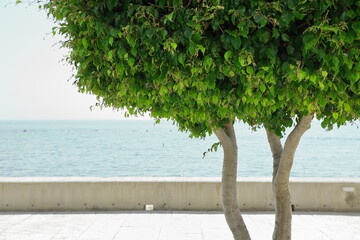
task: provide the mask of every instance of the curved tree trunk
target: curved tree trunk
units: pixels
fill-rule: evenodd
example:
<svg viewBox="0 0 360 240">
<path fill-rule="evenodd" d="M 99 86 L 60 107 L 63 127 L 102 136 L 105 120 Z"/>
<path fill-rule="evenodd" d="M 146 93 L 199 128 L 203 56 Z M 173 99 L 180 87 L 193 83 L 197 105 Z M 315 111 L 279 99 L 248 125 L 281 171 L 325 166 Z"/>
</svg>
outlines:
<svg viewBox="0 0 360 240">
<path fill-rule="evenodd" d="M 275 223 L 275 228 L 273 234 L 273 240 L 291 240 L 291 225 L 292 215 L 291 200 L 289 188 L 289 179 L 295 153 L 298 145 L 303 134 L 309 129 L 313 114 L 301 118 L 299 122 L 287 138 L 283 150 L 279 137 L 267 129 L 267 135 L 271 150 L 273 154 L 273 191 L 275 198 L 275 208 L 276 212 Z"/>
<path fill-rule="evenodd" d="M 239 207 L 237 201 L 237 192 L 236 188 L 237 184 L 237 146 L 235 133 L 233 125 L 229 123 L 224 125 L 223 127 L 213 131 L 220 141 L 221 145 L 223 146 L 224 156 L 222 176 L 222 195 L 224 212 L 226 220 L 233 234 L 234 240 L 250 240 L 250 237 L 248 231 L 241 215 Z"/>
</svg>

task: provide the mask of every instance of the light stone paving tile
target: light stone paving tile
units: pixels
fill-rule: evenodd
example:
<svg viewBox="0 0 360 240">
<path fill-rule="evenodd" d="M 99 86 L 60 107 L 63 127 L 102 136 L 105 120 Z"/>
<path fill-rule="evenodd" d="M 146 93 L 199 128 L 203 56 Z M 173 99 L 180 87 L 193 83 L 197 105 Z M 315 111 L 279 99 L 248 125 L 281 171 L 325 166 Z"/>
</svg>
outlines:
<svg viewBox="0 0 360 240">
<path fill-rule="evenodd" d="M 292 223 L 292 232 L 293 240 L 305 240 L 303 239 L 310 240 L 332 240 L 332 239 L 321 231 L 320 230 L 321 222 L 317 219 L 310 215 L 297 214 L 293 214 Z"/>
<path fill-rule="evenodd" d="M 196 234 L 201 234 L 201 214 L 197 214 L 192 212 L 173 212 L 171 216 L 171 230 L 179 233 Z"/>
<path fill-rule="evenodd" d="M 203 240 L 203 235 L 201 234 L 182 233 L 180 233 L 176 231 L 162 231 L 157 240 Z"/>
<path fill-rule="evenodd" d="M 202 219 L 202 228 L 205 229 L 209 229 L 207 228 L 214 229 L 224 229 L 224 228 L 228 229 L 228 228 L 225 217 L 223 213 L 213 212 L 207 212 L 207 213 Z"/>
<path fill-rule="evenodd" d="M 90 218 L 95 214 L 89 214 L 55 213 L 40 213 L 36 214 L 22 222 L 11 227 L 2 233 L 0 233 L 0 236 L 7 233 L 15 235 L 27 236 L 27 238 L 35 239 L 40 235 L 46 237 L 46 239 L 49 235 L 52 239 L 57 237 L 61 237 L 61 234 L 64 233 L 73 237 L 72 239 L 76 239 L 79 235 L 89 227 L 91 222 L 92 222 Z M 18 237 L 14 239 L 21 239 L 24 237 Z"/>
<path fill-rule="evenodd" d="M 249 233 L 252 238 L 252 240 L 256 240 L 271 239 L 274 225 L 274 214 L 270 213 L 263 213 L 259 212 L 261 213 L 250 213 L 252 214 L 247 213 L 243 214 L 244 220 L 248 228 Z"/>
<path fill-rule="evenodd" d="M 113 214 L 108 213 L 110 214 L 96 214 L 95 217 L 95 221 L 90 225 L 88 229 L 83 232 L 79 237 L 78 240 L 93 239 L 112 239 L 120 229 L 120 228 L 128 215 L 129 214 L 119 214 L 111 213 Z"/>
<path fill-rule="evenodd" d="M 332 213 L 328 213 L 316 214 L 311 215 L 321 223 L 318 227 L 321 232 L 326 235 L 331 239 L 334 240 L 351 239 L 360 240 L 360 214 L 356 215 L 351 215 L 343 216 L 336 214 Z"/>
<path fill-rule="evenodd" d="M 76 240 L 79 236 L 79 234 L 71 234 L 61 233 L 57 233 L 59 234 L 55 234 L 51 239 L 52 240 Z"/>
<path fill-rule="evenodd" d="M 0 235 L 0 239 L 5 240 L 51 240 L 53 236 L 52 234 L 37 234 L 39 233 L 34 234 L 30 234 L 12 233 L 5 233 L 7 234 L 2 234 Z"/>
<path fill-rule="evenodd" d="M 7 212 L 5 213 L 1 213 L 0 216 L 0 232 L 1 232 L 7 229 L 11 226 L 26 220 L 28 218 L 32 216 L 32 215 L 28 213 L 11 212 Z"/>
<path fill-rule="evenodd" d="M 171 224 L 171 212 L 161 212 L 153 211 L 155 212 L 151 212 L 149 219 L 148 218 L 149 224 L 147 225 L 152 226 L 165 226 L 163 227 L 170 226 Z"/>
<path fill-rule="evenodd" d="M 324 235 L 333 240 L 335 239 L 339 239 L 339 236 L 340 233 L 341 237 L 340 239 L 352 239 L 349 235 L 352 229 L 352 227 L 346 224 L 341 221 L 337 220 L 335 222 L 328 218 L 330 216 L 320 215 L 321 216 L 315 215 L 311 215 L 312 218 L 317 222 L 316 227 L 317 231 L 321 232 Z"/>
<path fill-rule="evenodd" d="M 202 226 L 201 222 L 204 217 L 204 212 L 193 212 L 173 211 L 170 219 L 168 219 L 167 223 L 163 224 L 161 230 L 158 240 L 170 240 L 175 239 L 173 240 L 182 239 L 180 240 L 186 239 L 193 240 L 191 239 L 198 240 L 203 240 L 202 231 Z"/>
<path fill-rule="evenodd" d="M 228 240 L 226 239 L 232 240 L 232 234 L 226 222 L 226 221 L 225 217 L 223 213 L 215 212 L 207 212 L 207 214 L 203 216 L 202 221 L 202 232 L 203 240 L 217 240 L 219 239 L 224 240 Z"/>
<path fill-rule="evenodd" d="M 248 214 L 244 214 L 243 212 L 242 216 L 245 223 L 248 231 L 252 239 L 254 238 L 255 240 L 255 234 L 256 236 L 257 237 L 259 235 L 258 230 L 259 224 L 261 225 L 260 223 L 256 223 L 256 220 L 252 218 L 252 216 Z M 263 233 L 262 236 L 264 236 Z M 257 239 L 259 238 L 256 238 Z"/>
<path fill-rule="evenodd" d="M 203 239 L 206 240 L 233 240 L 232 233 L 227 229 L 207 229 L 203 234 Z"/>
<path fill-rule="evenodd" d="M 27 234 L 31 235 L 42 234 L 55 234 L 57 230 L 57 225 L 56 220 L 54 223 L 54 219 L 53 215 L 43 215 L 35 214 L 25 220 L 11 226 L 2 232 L 5 233 Z"/>
<path fill-rule="evenodd" d="M 152 225 L 152 224 L 149 220 L 151 216 L 150 217 L 150 212 L 136 211 L 131 211 L 125 220 L 122 225 L 124 227 L 136 227 L 140 226 L 147 227 Z"/>
<path fill-rule="evenodd" d="M 57 234 L 63 234 L 76 235 L 80 236 L 83 232 L 87 230 L 95 220 L 96 218 L 96 214 L 94 213 L 84 213 L 78 212 L 80 213 L 74 212 L 73 212 L 66 214 L 62 214 L 62 220 L 61 227 Z"/>
<path fill-rule="evenodd" d="M 156 212 L 119 212 L 78 212 L 54 213 L 6 214 L 0 216 L 2 223 L 11 223 L 0 235 L 0 240 L 87 240 L 99 239 L 104 240 L 116 239 L 131 240 L 135 239 L 156 240 L 216 240 L 232 240 L 232 236 L 222 212 Z M 293 217 L 293 240 L 360 240 L 360 213 L 300 213 L 294 212 Z M 253 240 L 271 239 L 274 222 L 274 214 L 256 212 L 243 214 Z"/>
<path fill-rule="evenodd" d="M 259 226 L 255 224 L 249 224 L 249 222 L 245 220 L 246 226 L 250 235 L 252 240 L 257 240 L 270 239 L 271 235 L 271 231 L 269 234 L 269 231 L 265 231 L 262 229 L 257 227 Z"/>
<path fill-rule="evenodd" d="M 121 228 L 114 237 L 113 239 L 116 240 L 140 240 L 144 239 L 149 240 L 157 240 L 159 235 L 160 229 L 160 227 L 121 227 Z"/>
</svg>

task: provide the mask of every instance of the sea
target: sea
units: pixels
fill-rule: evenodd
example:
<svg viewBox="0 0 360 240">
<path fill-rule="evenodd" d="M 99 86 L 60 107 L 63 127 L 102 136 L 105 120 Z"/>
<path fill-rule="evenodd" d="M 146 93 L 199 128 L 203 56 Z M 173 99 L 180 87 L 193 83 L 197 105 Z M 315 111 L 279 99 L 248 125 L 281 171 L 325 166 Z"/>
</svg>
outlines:
<svg viewBox="0 0 360 240">
<path fill-rule="evenodd" d="M 93 120 L 79 121 L 48 120 L 34 121 L 0 121 L 0 177 L 53 177 L 58 176 L 85 177 L 221 177 L 223 152 L 221 147 L 217 152 L 208 152 L 209 148 L 218 141 L 214 135 L 203 139 L 189 138 L 189 133 L 178 131 L 177 127 L 170 122 L 165 121 L 155 124 L 153 120 Z M 360 121 L 329 131 L 322 129 L 319 121 L 313 121 L 312 126 L 303 136 L 296 152 L 291 177 L 315 177 L 348 178 L 360 177 Z M 272 177 L 272 157 L 264 129 L 253 131 L 248 125 L 239 122 L 235 126 L 239 154 L 238 177 Z"/>
</svg>

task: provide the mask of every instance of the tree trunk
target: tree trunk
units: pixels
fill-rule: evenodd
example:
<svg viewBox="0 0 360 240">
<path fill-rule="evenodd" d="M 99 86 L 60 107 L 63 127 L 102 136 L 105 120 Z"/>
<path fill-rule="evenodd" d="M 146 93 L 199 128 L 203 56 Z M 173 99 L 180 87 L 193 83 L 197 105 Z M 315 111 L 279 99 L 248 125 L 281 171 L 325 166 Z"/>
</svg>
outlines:
<svg viewBox="0 0 360 240">
<path fill-rule="evenodd" d="M 289 187 L 289 179 L 295 153 L 298 145 L 303 134 L 309 129 L 313 114 L 301 118 L 299 122 L 287 138 L 283 150 L 279 137 L 267 129 L 267 135 L 271 150 L 273 154 L 273 191 L 275 198 L 275 212 L 276 210 L 275 225 L 273 236 L 274 240 L 291 240 L 291 226 L 292 214 L 291 201 Z"/>
<path fill-rule="evenodd" d="M 235 133 L 234 129 L 233 124 L 228 123 L 221 128 L 213 130 L 215 134 L 218 138 L 220 142 L 223 147 L 224 155 L 223 167 L 222 176 L 222 191 L 223 207 L 226 220 L 235 240 L 250 240 L 250 237 L 248 231 L 241 215 L 237 200 L 237 146 Z"/>
</svg>

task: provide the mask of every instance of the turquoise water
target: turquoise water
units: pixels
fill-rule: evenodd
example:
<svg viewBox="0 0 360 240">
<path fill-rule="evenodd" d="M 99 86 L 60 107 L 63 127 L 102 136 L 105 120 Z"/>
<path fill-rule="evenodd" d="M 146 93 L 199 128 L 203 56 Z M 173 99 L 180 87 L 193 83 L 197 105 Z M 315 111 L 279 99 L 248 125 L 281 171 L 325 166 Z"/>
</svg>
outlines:
<svg viewBox="0 0 360 240">
<path fill-rule="evenodd" d="M 170 122 L 163 122 L 157 125 L 151 120 L 121 120 L 117 121 L 0 121 L 0 177 L 59 176 L 81 176 L 114 177 L 128 176 L 171 177 L 179 176 L 188 177 L 215 177 L 221 175 L 222 149 L 215 153 L 208 153 L 203 160 L 203 154 L 217 139 L 213 136 L 205 140 L 187 138 L 188 134 L 180 132 Z M 360 177 L 360 129 L 356 126 L 347 126 L 327 132 L 321 128 L 319 122 L 314 121 L 311 129 L 303 136 L 296 154 L 292 172 L 292 176 L 303 177 Z M 253 132 L 245 124 L 237 124 L 236 128 L 238 140 L 239 156 L 238 176 L 272 176 L 272 159 L 264 130 Z"/>
</svg>

